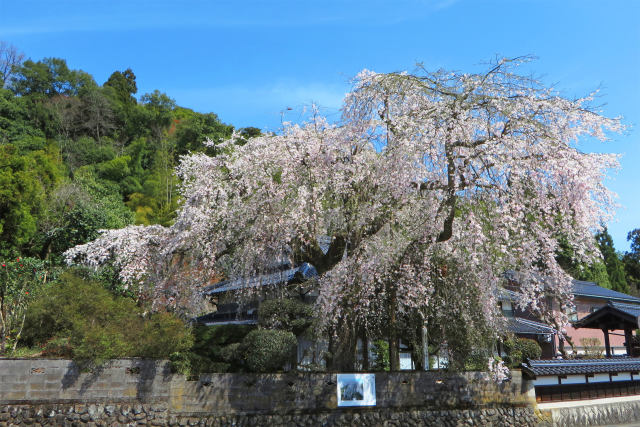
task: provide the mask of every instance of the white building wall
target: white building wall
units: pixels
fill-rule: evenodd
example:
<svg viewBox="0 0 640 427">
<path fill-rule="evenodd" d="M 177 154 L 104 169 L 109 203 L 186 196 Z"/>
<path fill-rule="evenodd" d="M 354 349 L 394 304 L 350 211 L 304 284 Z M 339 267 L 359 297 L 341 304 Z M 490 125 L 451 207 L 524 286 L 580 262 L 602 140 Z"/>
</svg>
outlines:
<svg viewBox="0 0 640 427">
<path fill-rule="evenodd" d="M 594 374 L 594 376 L 589 378 L 589 383 L 602 382 L 610 382 L 609 374 L 607 373 L 600 373 L 598 374 Z"/>
<path fill-rule="evenodd" d="M 534 386 L 553 385 L 558 385 L 558 377 L 556 376 L 538 376 L 534 381 Z"/>
<path fill-rule="evenodd" d="M 630 381 L 632 380 L 631 375 L 629 372 L 621 372 L 616 375 L 612 375 L 611 377 L 611 381 Z"/>
<path fill-rule="evenodd" d="M 586 379 L 584 374 L 579 374 L 581 375 L 567 375 L 567 378 L 565 378 L 561 379 L 561 384 L 577 384 L 586 383 Z"/>
</svg>

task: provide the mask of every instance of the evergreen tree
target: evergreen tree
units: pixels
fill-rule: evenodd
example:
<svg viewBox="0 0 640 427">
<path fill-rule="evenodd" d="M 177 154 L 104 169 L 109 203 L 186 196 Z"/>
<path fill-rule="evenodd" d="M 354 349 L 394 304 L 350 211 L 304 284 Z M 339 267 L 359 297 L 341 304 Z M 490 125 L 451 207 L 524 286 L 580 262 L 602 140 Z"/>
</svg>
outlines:
<svg viewBox="0 0 640 427">
<path fill-rule="evenodd" d="M 609 278 L 610 283 L 613 290 L 625 293 L 629 293 L 629 287 L 626 280 L 624 266 L 618 254 L 616 253 L 611 235 L 608 232 L 606 226 L 601 233 L 596 234 L 596 239 L 603 257 L 604 262 Z"/>
<path fill-rule="evenodd" d="M 597 260 L 589 264 L 583 263 L 576 260 L 574 251 L 565 238 L 561 237 L 559 240 L 559 247 L 556 254 L 556 260 L 566 273 L 575 279 L 580 280 L 593 282 L 605 288 L 611 289 L 609 277 L 605 264 L 602 260 Z"/>
<path fill-rule="evenodd" d="M 634 229 L 628 233 L 627 240 L 631 242 L 631 250 L 623 255 L 623 260 L 627 282 L 630 287 L 635 287 L 636 289 L 640 289 L 640 229 Z"/>
</svg>

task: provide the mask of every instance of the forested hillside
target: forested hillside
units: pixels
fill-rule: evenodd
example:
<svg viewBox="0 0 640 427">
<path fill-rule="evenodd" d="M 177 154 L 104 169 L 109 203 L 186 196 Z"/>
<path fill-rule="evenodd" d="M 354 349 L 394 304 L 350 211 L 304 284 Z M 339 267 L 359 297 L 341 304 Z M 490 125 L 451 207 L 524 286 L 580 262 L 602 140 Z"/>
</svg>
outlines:
<svg viewBox="0 0 640 427">
<path fill-rule="evenodd" d="M 177 196 L 174 169 L 182 154 L 201 151 L 216 155 L 216 144 L 233 135 L 234 127 L 224 123 L 213 113 L 200 113 L 178 105 L 169 95 L 157 90 L 139 95 L 135 73 L 132 69 L 115 70 L 106 81 L 100 82 L 83 70 L 70 68 L 64 58 L 25 59 L 15 46 L 0 42 L 0 356 L 10 350 L 19 351 L 18 343 L 37 344 L 48 354 L 80 357 L 85 347 L 89 359 L 127 355 L 149 355 L 153 353 L 131 344 L 142 340 L 123 335 L 126 328 L 121 322 L 143 321 L 140 315 L 146 312 L 145 302 L 121 286 L 115 271 L 108 267 L 96 272 L 75 268 L 70 276 L 60 254 L 71 247 L 95 239 L 102 229 L 121 228 L 131 224 L 153 224 L 170 225 L 181 202 Z M 156 324 L 171 340 L 184 334 L 184 326 L 177 328 L 173 322 L 183 323 L 179 319 L 146 316 L 145 324 Z M 257 128 L 238 129 L 240 144 L 248 137 L 261 134 Z M 172 344 L 164 346 L 162 357 L 179 348 Z M 202 145 L 208 138 L 214 144 Z M 73 308 L 65 312 L 64 303 Z M 100 318 L 97 325 L 92 316 Z"/>
<path fill-rule="evenodd" d="M 159 90 L 139 95 L 134 70 L 115 70 L 105 82 L 97 82 L 88 72 L 69 68 L 65 60 L 60 58 L 21 61 L 20 54 L 14 55 L 14 63 L 10 65 L 5 51 L 0 94 L 0 255 L 5 258 L 29 256 L 58 262 L 60 254 L 70 247 L 94 239 L 100 229 L 124 227 L 129 224 L 171 224 L 179 202 L 174 190 L 176 183 L 173 171 L 180 156 L 188 152 L 204 151 L 215 155 L 215 147 L 206 147 L 201 143 L 207 139 L 218 142 L 231 136 L 234 127 L 224 123 L 213 113 L 199 113 L 179 105 L 168 95 Z M 247 128 L 240 131 L 249 136 L 259 134 L 259 129 Z"/>
</svg>

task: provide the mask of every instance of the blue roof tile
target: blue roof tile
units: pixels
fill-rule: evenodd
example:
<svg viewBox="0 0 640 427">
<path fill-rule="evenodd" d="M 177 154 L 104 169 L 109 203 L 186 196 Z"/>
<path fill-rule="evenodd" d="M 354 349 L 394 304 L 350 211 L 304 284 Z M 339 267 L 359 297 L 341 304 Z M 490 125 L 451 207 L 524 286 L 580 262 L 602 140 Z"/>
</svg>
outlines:
<svg viewBox="0 0 640 427">
<path fill-rule="evenodd" d="M 511 318 L 507 318 L 507 329 L 512 332 L 516 334 L 531 335 L 544 335 L 553 334 L 556 332 L 555 329 L 543 323 L 538 322 L 518 317 L 513 317 Z"/>
<path fill-rule="evenodd" d="M 206 295 L 212 295 L 218 293 L 226 292 L 246 288 L 250 288 L 287 283 L 292 281 L 297 278 L 304 280 L 317 276 L 317 270 L 310 264 L 304 263 L 299 266 L 276 272 L 248 278 L 240 278 L 233 280 L 223 281 L 207 287 L 203 293 Z"/>
<path fill-rule="evenodd" d="M 640 304 L 640 298 L 634 297 L 626 294 L 602 287 L 593 282 L 573 280 L 573 293 L 578 296 L 589 297 L 616 301 L 631 302 Z"/>
</svg>

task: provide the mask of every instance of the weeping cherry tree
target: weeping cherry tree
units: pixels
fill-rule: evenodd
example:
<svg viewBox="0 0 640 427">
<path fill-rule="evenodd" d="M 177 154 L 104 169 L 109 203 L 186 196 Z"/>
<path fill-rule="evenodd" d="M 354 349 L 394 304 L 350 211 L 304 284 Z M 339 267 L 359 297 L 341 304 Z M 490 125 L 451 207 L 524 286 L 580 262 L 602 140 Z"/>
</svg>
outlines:
<svg viewBox="0 0 640 427">
<path fill-rule="evenodd" d="M 443 340 L 454 343 L 452 325 L 465 324 L 495 333 L 500 327 L 496 296 L 507 269 L 519 272 L 519 306 L 532 310 L 561 330 L 568 321 L 564 313 L 571 305 L 570 279 L 555 260 L 559 236 L 565 238 L 579 261 L 589 262 L 595 251 L 592 233 L 612 215 L 613 199 L 603 182 L 608 169 L 617 167 L 617 155 L 582 152 L 579 145 L 585 137 L 607 140 L 609 134 L 623 129 L 618 119 L 605 118 L 594 105 L 594 94 L 578 99 L 567 99 L 535 79 L 516 73 L 521 60 L 500 60 L 483 73 L 473 74 L 419 69 L 416 73 L 378 73 L 366 70 L 357 75 L 344 101 L 340 123 L 331 123 L 316 113 L 305 124 L 287 124 L 281 133 L 258 136 L 239 146 L 226 141 L 215 158 L 200 153 L 184 156 L 176 171 L 181 181 L 182 206 L 172 227 L 134 227 L 106 231 L 95 241 L 67 250 L 67 260 L 97 266 L 109 261 L 118 267 L 123 281 L 149 294 L 157 305 L 189 306 L 198 302 L 198 287 L 209 283 L 212 277 L 247 278 L 268 272 L 276 259 L 288 258 L 294 264 L 308 262 L 318 270 L 316 312 L 324 330 L 338 341 L 354 343 L 355 337 L 384 333 L 389 339 L 391 367 L 397 369 L 400 319 L 417 319 L 418 325 L 430 318 L 443 330 Z M 190 280 L 166 282 L 166 267 L 177 255 L 189 259 Z M 328 250 L 318 244 L 318 236 L 330 236 Z M 551 310 L 545 302 L 552 298 L 562 310 Z"/>
</svg>

